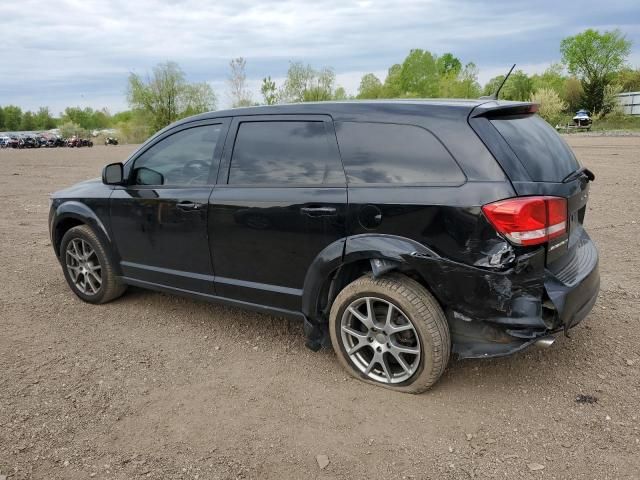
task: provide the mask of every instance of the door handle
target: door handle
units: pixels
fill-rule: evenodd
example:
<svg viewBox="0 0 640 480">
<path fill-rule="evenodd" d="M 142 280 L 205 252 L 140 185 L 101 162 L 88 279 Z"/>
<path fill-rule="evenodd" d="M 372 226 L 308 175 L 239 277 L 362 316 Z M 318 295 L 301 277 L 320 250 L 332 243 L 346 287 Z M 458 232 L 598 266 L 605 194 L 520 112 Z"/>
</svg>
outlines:
<svg viewBox="0 0 640 480">
<path fill-rule="evenodd" d="M 300 210 L 302 213 L 308 216 L 313 217 L 332 216 L 336 215 L 337 209 L 334 207 L 302 207 Z"/>
<path fill-rule="evenodd" d="M 188 201 L 182 201 L 177 203 L 177 207 L 182 210 L 185 211 L 194 211 L 202 209 L 204 205 L 203 203 L 200 203 Z"/>
</svg>

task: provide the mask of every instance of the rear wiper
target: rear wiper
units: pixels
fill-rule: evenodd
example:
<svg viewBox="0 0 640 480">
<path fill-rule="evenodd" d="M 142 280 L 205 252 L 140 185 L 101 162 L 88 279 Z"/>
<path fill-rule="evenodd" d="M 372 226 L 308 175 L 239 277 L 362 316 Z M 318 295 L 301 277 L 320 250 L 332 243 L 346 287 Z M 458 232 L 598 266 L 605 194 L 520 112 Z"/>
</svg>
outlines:
<svg viewBox="0 0 640 480">
<path fill-rule="evenodd" d="M 576 179 L 581 176 L 586 176 L 589 181 L 594 181 L 595 177 L 594 173 L 586 167 L 582 167 L 566 176 L 562 181 L 562 183 L 567 183 Z"/>
</svg>

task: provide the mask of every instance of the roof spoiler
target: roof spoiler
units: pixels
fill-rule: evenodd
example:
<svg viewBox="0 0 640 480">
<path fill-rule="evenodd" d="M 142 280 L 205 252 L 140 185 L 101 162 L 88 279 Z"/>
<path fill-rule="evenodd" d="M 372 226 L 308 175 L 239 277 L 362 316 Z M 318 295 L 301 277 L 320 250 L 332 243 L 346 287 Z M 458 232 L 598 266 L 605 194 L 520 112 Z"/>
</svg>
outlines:
<svg viewBox="0 0 640 480">
<path fill-rule="evenodd" d="M 538 111 L 539 105 L 534 103 L 526 102 L 505 102 L 491 101 L 479 105 L 472 110 L 470 117 L 489 117 L 493 118 L 505 116 L 534 114 Z"/>
</svg>

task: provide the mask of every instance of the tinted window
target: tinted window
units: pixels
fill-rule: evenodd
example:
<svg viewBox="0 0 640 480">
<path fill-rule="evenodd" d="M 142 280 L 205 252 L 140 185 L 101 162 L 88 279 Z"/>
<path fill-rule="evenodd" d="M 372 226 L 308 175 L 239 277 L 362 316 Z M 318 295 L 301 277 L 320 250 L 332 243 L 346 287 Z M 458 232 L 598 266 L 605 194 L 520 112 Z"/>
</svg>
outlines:
<svg viewBox="0 0 640 480">
<path fill-rule="evenodd" d="M 349 184 L 381 184 L 462 183 L 465 177 L 453 158 L 443 146 L 430 132 L 418 126 L 377 123 L 338 122 L 336 126 L 340 151 Z"/>
<path fill-rule="evenodd" d="M 509 145 L 525 168 L 533 181 L 542 181 L 559 182 L 579 167 L 578 163 L 570 148 L 565 142 L 549 124 L 537 115 L 527 115 L 529 116 L 508 117 L 490 120 Z"/>
<path fill-rule="evenodd" d="M 271 122 L 245 122 L 240 124 L 236 139 L 230 166 L 229 184 L 326 184 L 345 183 L 344 173 L 335 149 L 331 147 L 324 123 L 308 121 L 275 121 Z"/>
<path fill-rule="evenodd" d="M 207 184 L 216 146 L 221 130 L 221 125 L 206 125 L 180 131 L 160 141 L 136 159 L 133 172 L 135 184 L 142 185 L 166 185 L 179 186 L 202 185 Z"/>
</svg>

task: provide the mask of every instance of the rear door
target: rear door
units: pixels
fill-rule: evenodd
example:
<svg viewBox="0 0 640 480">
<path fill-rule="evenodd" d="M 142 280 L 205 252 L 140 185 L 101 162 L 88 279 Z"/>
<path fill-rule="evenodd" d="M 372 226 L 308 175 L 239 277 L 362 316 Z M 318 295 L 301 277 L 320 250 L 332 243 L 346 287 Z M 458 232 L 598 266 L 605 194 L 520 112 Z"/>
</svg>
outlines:
<svg viewBox="0 0 640 480">
<path fill-rule="evenodd" d="M 216 276 L 216 291 L 218 295 L 240 301 L 288 310 L 300 311 L 302 289 L 307 270 L 318 254 L 331 243 L 346 236 L 345 222 L 347 199 L 346 182 L 330 117 L 318 115 L 304 116 L 287 115 L 240 117 L 233 120 L 225 146 L 218 182 L 211 197 L 209 209 L 209 237 Z"/>
</svg>

